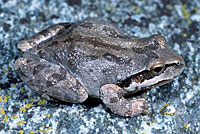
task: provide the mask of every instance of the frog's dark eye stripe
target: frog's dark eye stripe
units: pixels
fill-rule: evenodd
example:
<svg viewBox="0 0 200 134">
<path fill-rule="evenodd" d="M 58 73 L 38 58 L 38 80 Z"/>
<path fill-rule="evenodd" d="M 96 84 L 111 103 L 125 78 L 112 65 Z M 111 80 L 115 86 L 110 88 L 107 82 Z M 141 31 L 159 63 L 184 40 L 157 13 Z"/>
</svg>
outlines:
<svg viewBox="0 0 200 134">
<path fill-rule="evenodd" d="M 159 74 L 155 74 L 148 70 L 145 70 L 137 74 L 131 76 L 124 80 L 120 81 L 119 81 L 117 85 L 123 88 L 125 87 L 129 87 L 131 84 L 131 83 L 135 82 L 136 83 L 141 83 L 146 80 L 152 79 L 154 77 L 158 75 Z"/>
</svg>

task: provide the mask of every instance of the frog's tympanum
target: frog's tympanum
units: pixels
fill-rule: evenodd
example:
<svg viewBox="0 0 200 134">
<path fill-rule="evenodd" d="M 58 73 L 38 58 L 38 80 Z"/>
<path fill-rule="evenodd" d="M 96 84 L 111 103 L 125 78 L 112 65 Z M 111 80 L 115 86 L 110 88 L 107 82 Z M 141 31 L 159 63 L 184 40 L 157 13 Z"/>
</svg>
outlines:
<svg viewBox="0 0 200 134">
<path fill-rule="evenodd" d="M 139 38 L 128 35 L 124 32 L 117 29 L 114 25 L 102 20 L 90 18 L 76 23 L 62 23 L 54 25 L 37 34 L 29 39 L 21 41 L 18 45 L 18 48 L 23 52 L 23 57 L 16 60 L 14 66 L 20 77 L 31 89 L 35 91 L 48 100 L 60 100 L 73 103 L 83 103 L 89 96 L 101 99 L 104 104 L 114 113 L 124 117 L 131 117 L 148 112 L 147 104 L 145 103 L 145 99 L 141 98 L 131 100 L 127 100 L 125 96 L 135 93 L 141 90 L 165 84 L 172 80 L 182 72 L 184 67 L 184 62 L 181 56 L 169 49 L 163 36 L 159 35 L 153 35 L 147 38 Z"/>
</svg>

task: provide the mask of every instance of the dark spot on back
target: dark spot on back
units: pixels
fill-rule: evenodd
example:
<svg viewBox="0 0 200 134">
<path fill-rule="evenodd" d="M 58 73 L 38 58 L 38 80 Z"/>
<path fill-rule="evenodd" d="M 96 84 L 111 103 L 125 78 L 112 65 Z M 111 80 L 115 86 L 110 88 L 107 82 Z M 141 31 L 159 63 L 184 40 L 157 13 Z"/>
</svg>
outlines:
<svg viewBox="0 0 200 134">
<path fill-rule="evenodd" d="M 86 56 L 88 61 L 92 61 L 97 59 L 99 57 L 94 55 L 93 55 L 90 55 Z"/>
<path fill-rule="evenodd" d="M 104 26 L 102 30 L 109 36 L 115 38 L 116 38 L 118 34 L 115 29 L 108 27 Z"/>
<path fill-rule="evenodd" d="M 117 63 L 118 64 L 122 63 L 121 62 L 121 58 L 118 57 L 114 55 L 109 53 L 105 53 L 103 56 L 106 60 Z"/>
<path fill-rule="evenodd" d="M 20 67 L 18 70 L 16 70 L 18 74 L 19 74 L 24 77 L 28 77 L 21 69 Z"/>
<path fill-rule="evenodd" d="M 158 49 L 159 49 L 159 44 L 157 40 L 155 40 L 155 41 L 147 46 L 140 48 L 133 47 L 132 50 L 137 53 L 140 54 L 144 54 L 148 57 L 151 58 L 159 58 L 159 56 L 154 52 L 152 52 Z"/>
<path fill-rule="evenodd" d="M 48 46 L 48 47 L 51 46 L 49 47 L 53 46 L 57 46 L 59 44 L 58 41 L 52 41 Z"/>
<path fill-rule="evenodd" d="M 133 47 L 132 50 L 137 53 L 140 54 L 144 54 L 144 48 L 137 48 Z"/>
<path fill-rule="evenodd" d="M 58 74 L 52 74 L 53 79 L 57 82 L 62 81 L 60 80 L 64 80 L 64 77 Z"/>
<path fill-rule="evenodd" d="M 64 80 L 64 76 L 57 74 L 52 74 L 51 79 L 52 80 L 48 80 L 46 84 L 47 87 L 52 87 L 53 86 L 62 80 Z"/>
<path fill-rule="evenodd" d="M 44 58 L 45 56 L 45 52 L 42 50 L 41 49 L 38 53 L 38 54 L 40 58 Z"/>
<path fill-rule="evenodd" d="M 149 44 L 149 46 L 145 49 L 156 50 L 159 48 L 159 44 L 158 41 L 154 41 L 154 43 Z"/>
<path fill-rule="evenodd" d="M 27 85 L 32 86 L 34 86 L 33 80 L 29 80 L 28 82 L 27 80 Z"/>
<path fill-rule="evenodd" d="M 47 81 L 46 86 L 48 87 L 46 88 L 51 87 L 54 85 L 52 81 Z"/>
<path fill-rule="evenodd" d="M 52 80 L 48 80 L 46 84 L 47 87 L 52 87 L 53 86 L 62 80 L 64 80 L 64 77 L 62 75 L 56 74 L 52 74 L 51 79 Z"/>
<path fill-rule="evenodd" d="M 26 62 L 27 64 L 32 62 L 32 60 L 27 60 Z"/>
<path fill-rule="evenodd" d="M 39 64 L 40 65 L 35 66 L 33 70 L 33 75 L 34 75 L 38 74 L 41 70 L 45 68 L 45 66 L 43 66 Z"/>
<path fill-rule="evenodd" d="M 156 54 L 157 53 L 152 52 L 146 52 L 146 55 L 150 58 L 155 58 L 156 59 L 160 57 Z"/>
</svg>

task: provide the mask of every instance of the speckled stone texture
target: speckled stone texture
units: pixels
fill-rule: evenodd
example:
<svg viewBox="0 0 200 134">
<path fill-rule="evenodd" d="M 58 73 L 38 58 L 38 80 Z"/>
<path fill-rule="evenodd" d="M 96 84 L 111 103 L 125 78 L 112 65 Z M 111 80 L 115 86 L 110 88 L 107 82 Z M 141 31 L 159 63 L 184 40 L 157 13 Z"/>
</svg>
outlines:
<svg viewBox="0 0 200 134">
<path fill-rule="evenodd" d="M 0 88 L 0 133 L 3 134 L 23 134 L 47 133 L 52 134 L 56 133 L 61 134 L 143 134 L 172 134 L 177 133 L 181 134 L 200 133 L 200 45 L 200 0 L 173 0 L 169 1 L 163 0 L 156 0 L 152 1 L 146 0 L 141 1 L 129 0 L 130 1 L 114 0 L 99 1 L 91 0 L 62 0 L 58 1 L 52 0 L 31 0 L 0 0 Z M 95 99 L 91 99 L 83 104 L 76 104 L 54 103 L 45 101 L 29 89 L 18 77 L 13 68 L 13 63 L 21 54 L 17 47 L 17 43 L 21 40 L 26 38 L 53 24 L 64 22 L 72 22 L 80 20 L 89 17 L 99 17 L 116 23 L 118 27 L 133 35 L 141 37 L 146 37 L 158 33 L 162 34 L 166 39 L 170 48 L 182 55 L 185 61 L 185 68 L 182 74 L 170 83 L 138 94 L 136 97 L 144 97 L 149 105 L 150 113 L 147 115 L 142 115 L 132 118 L 121 118 L 107 110 L 103 107 L 102 103 Z"/>
</svg>

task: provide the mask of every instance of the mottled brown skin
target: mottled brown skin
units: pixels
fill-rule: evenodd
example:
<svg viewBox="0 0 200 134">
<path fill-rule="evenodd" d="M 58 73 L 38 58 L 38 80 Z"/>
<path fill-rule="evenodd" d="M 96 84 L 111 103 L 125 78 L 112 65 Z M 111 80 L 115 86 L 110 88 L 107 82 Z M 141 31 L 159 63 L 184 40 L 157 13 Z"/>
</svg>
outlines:
<svg viewBox="0 0 200 134">
<path fill-rule="evenodd" d="M 164 84 L 172 80 L 181 73 L 184 67 L 184 62 L 181 56 L 167 48 L 165 39 L 160 35 L 153 35 L 147 38 L 139 38 L 127 35 L 125 32 L 119 30 L 112 24 L 102 20 L 90 18 L 76 23 L 63 23 L 54 25 L 37 34 L 29 39 L 22 41 L 17 45 L 19 49 L 24 52 L 23 57 L 16 60 L 14 67 L 23 81 L 32 89 L 36 91 L 49 100 L 57 99 L 68 102 L 76 103 L 80 103 L 86 100 L 89 96 L 101 99 L 105 105 L 118 115 L 125 117 L 131 117 L 148 112 L 147 105 L 145 99 L 141 98 L 129 101 L 123 97 L 144 89 Z"/>
</svg>

